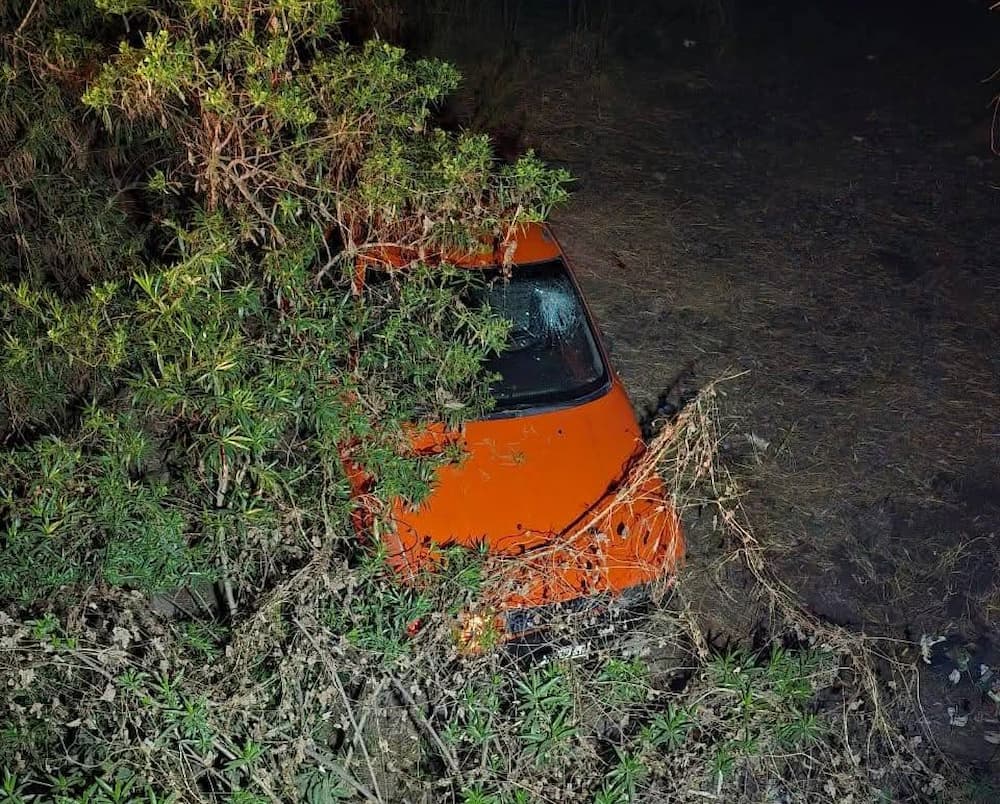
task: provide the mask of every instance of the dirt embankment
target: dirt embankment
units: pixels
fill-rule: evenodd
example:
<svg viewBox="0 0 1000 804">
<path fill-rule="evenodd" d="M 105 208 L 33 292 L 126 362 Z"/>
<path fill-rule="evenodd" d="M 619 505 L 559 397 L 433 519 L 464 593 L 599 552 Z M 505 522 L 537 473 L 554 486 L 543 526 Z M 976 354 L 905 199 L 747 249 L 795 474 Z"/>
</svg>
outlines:
<svg viewBox="0 0 1000 804">
<path fill-rule="evenodd" d="M 639 409 L 649 409 L 668 390 L 673 401 L 728 370 L 741 372 L 722 403 L 730 429 L 723 448 L 748 491 L 745 501 L 770 562 L 815 615 L 859 631 L 906 641 L 946 635 L 927 670 L 923 703 L 935 737 L 964 758 L 989 763 L 996 747 L 983 737 L 1000 728 L 980 667 L 1000 668 L 1000 581 L 1000 341 L 1000 269 L 996 262 L 1000 205 L 998 162 L 989 151 L 989 77 L 1000 54 L 999 21 L 972 4 L 956 9 L 888 5 L 881 13 L 836 3 L 827 14 L 791 4 L 740 18 L 722 34 L 714 21 L 615 15 L 600 31 L 567 31 L 556 16 L 518 21 L 519 59 L 506 73 L 505 98 L 516 97 L 521 144 L 568 166 L 579 179 L 575 198 L 555 223 L 611 340 L 617 363 Z M 710 566 L 720 548 L 693 528 L 694 565 Z M 708 593 L 701 616 L 714 629 L 733 627 Z M 479 60 L 466 53 L 467 70 L 475 82 Z"/>
</svg>

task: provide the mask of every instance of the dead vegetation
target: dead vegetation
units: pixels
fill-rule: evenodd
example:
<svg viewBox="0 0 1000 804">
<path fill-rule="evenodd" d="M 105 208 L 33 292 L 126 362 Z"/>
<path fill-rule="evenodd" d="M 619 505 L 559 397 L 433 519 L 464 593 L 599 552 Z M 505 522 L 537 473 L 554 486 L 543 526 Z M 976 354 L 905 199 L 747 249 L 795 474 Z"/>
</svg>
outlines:
<svg viewBox="0 0 1000 804">
<path fill-rule="evenodd" d="M 923 736 L 901 729 L 912 713 L 913 664 L 902 664 L 885 643 L 824 623 L 804 611 L 786 585 L 776 579 L 746 521 L 737 484 L 718 460 L 717 395 L 727 386 L 712 384 L 663 429 L 651 454 L 670 482 L 686 519 L 713 524 L 691 528 L 692 542 L 713 536 L 727 546 L 710 566 L 692 566 L 667 588 L 655 591 L 644 615 L 616 634 L 596 632 L 586 613 L 566 613 L 550 633 L 563 650 L 526 662 L 495 646 L 478 657 L 458 656 L 453 630 L 455 613 L 490 587 L 478 557 L 456 553 L 421 590 L 397 587 L 378 559 L 347 567 L 327 545 L 231 626 L 200 617 L 165 619 L 152 614 L 141 596 L 97 597 L 61 622 L 45 617 L 31 624 L 0 622 L 0 683 L 11 692 L 5 716 L 18 733 L 63 744 L 62 775 L 95 781 L 87 759 L 111 753 L 137 774 L 125 780 L 134 801 L 173 800 L 280 801 L 460 802 L 805 801 L 958 800 L 965 792 Z M 697 577 L 732 575 L 734 571 L 750 579 L 738 598 L 716 602 L 767 613 L 755 639 L 745 641 L 706 632 L 690 597 Z M 32 744 L 3 744 L 11 801 L 29 800 L 54 782 L 30 775 Z M 425 623 L 408 635 L 406 626 L 417 616 Z"/>
</svg>

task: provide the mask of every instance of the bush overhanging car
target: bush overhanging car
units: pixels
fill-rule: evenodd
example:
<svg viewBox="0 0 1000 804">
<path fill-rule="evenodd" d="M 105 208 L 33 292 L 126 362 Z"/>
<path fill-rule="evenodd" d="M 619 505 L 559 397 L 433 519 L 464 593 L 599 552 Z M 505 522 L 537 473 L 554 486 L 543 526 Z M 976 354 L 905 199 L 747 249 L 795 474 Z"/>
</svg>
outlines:
<svg viewBox="0 0 1000 804">
<path fill-rule="evenodd" d="M 447 545 L 484 546 L 490 555 L 487 597 L 503 636 L 515 637 L 539 626 L 542 611 L 640 589 L 675 569 L 685 549 L 677 516 L 656 473 L 620 492 L 646 451 L 639 424 L 561 247 L 546 226 L 528 225 L 502 251 L 513 260 L 501 268 L 494 253 L 450 257 L 448 261 L 483 274 L 467 303 L 487 306 L 507 319 L 510 327 L 507 347 L 489 360 L 495 406 L 486 417 L 468 422 L 455 431 L 439 424 L 414 430 L 413 449 L 427 454 L 460 445 L 463 458 L 438 468 L 429 497 L 415 508 L 397 500 L 380 535 L 391 566 L 410 580 L 433 564 L 437 550 Z M 347 461 L 353 490 L 359 499 L 365 492 L 367 477 Z M 484 618 L 474 617 L 466 631 L 484 628 Z"/>
</svg>

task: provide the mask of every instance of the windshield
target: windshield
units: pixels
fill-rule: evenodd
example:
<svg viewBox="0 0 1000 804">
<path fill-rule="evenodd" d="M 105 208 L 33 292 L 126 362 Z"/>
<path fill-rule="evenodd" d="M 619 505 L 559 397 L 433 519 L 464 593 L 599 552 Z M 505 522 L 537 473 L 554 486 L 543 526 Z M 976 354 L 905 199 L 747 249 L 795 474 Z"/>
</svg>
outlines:
<svg viewBox="0 0 1000 804">
<path fill-rule="evenodd" d="M 581 299 L 564 265 L 560 260 L 516 267 L 508 279 L 495 270 L 486 271 L 487 285 L 475 289 L 475 298 L 510 321 L 511 328 L 506 349 L 487 360 L 486 369 L 499 376 L 491 388 L 497 411 L 571 402 L 595 392 L 607 383 L 608 373 Z"/>
</svg>

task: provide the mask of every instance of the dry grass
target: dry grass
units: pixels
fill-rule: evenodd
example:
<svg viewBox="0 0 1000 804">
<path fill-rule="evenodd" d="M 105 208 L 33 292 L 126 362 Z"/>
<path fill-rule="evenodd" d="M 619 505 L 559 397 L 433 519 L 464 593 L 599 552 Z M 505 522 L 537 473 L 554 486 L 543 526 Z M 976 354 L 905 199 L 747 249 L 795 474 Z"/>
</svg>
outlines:
<svg viewBox="0 0 1000 804">
<path fill-rule="evenodd" d="M 263 801 L 328 800 L 338 788 L 349 800 L 446 802 L 755 801 L 767 790 L 799 802 L 825 797 L 875 802 L 886 791 L 928 793 L 947 784 L 934 755 L 907 736 L 899 725 L 907 695 L 887 695 L 884 673 L 890 667 L 903 690 L 916 679 L 883 642 L 829 626 L 803 611 L 793 591 L 776 578 L 746 521 L 738 485 L 718 460 L 717 403 L 725 383 L 713 383 L 661 430 L 623 494 L 639 492 L 649 471 L 664 472 L 682 512 L 702 511 L 726 546 L 706 567 L 692 566 L 662 589 L 648 615 L 617 636 L 603 637 L 574 658 L 524 664 L 499 647 L 476 658 L 458 656 L 445 598 L 410 640 L 395 632 L 393 585 L 340 564 L 328 546 L 266 596 L 225 639 L 225 651 L 209 662 L 192 655 L 180 637 L 182 624 L 152 617 L 136 597 L 101 601 L 99 616 L 82 612 L 71 636 L 62 625 L 47 629 L 6 620 L 0 622 L 0 678 L 11 697 L 15 722 L 83 723 L 56 765 L 85 761 L 79 750 L 90 734 L 159 790 L 175 790 L 183 801 L 207 801 L 211 791 L 251 790 Z M 742 643 L 737 633 L 725 648 L 704 628 L 688 594 L 709 569 L 719 577 L 735 568 L 753 578 L 736 603 L 767 613 L 762 640 Z M 569 643 L 594 638 L 585 617 L 566 614 L 551 632 Z M 28 747 L 12 754 L 14 772 L 30 776 Z M 250 744 L 256 747 L 253 761 L 242 762 Z M 695 528 L 690 541 L 708 536 Z"/>
</svg>

